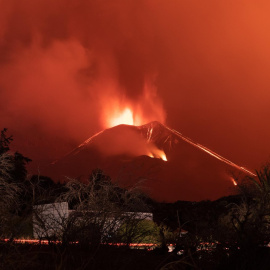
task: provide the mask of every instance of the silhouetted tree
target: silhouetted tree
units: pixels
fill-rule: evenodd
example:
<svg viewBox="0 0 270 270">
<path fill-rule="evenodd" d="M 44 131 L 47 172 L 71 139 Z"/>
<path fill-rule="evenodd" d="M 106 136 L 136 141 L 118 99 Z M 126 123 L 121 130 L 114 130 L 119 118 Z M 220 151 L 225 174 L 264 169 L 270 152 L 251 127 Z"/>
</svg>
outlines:
<svg viewBox="0 0 270 270">
<path fill-rule="evenodd" d="M 13 140 L 12 136 L 7 136 L 7 129 L 2 129 L 0 137 L 0 200 L 1 230 L 2 235 L 12 238 L 20 233 L 22 221 L 22 211 L 25 191 L 24 186 L 25 181 L 27 172 L 26 169 L 26 163 L 31 160 L 18 153 L 19 152 L 13 153 L 10 150 L 10 144 Z"/>
<path fill-rule="evenodd" d="M 8 136 L 7 133 L 7 129 L 5 128 L 1 131 L 0 138 L 0 154 L 7 152 L 10 150 L 9 146 L 11 142 L 13 139 L 13 137 L 12 136 Z"/>
<path fill-rule="evenodd" d="M 260 170 L 256 171 L 256 176 L 252 177 L 249 176 L 244 178 L 242 182 L 238 185 L 241 193 L 242 200 L 240 204 L 233 207 L 231 213 L 231 220 L 234 227 L 239 237 L 238 238 L 239 243 L 245 245 L 261 245 L 266 242 L 268 243 L 270 240 L 270 165 L 265 163 Z"/>
<path fill-rule="evenodd" d="M 20 199 L 19 201 L 19 196 L 22 190 L 20 186 L 10 180 L 12 180 L 12 174 L 14 163 L 11 155 L 6 152 L 0 155 L 0 237 L 11 237 L 12 235 L 13 226 L 12 225 L 17 216 L 18 212 L 19 205 Z"/>
</svg>

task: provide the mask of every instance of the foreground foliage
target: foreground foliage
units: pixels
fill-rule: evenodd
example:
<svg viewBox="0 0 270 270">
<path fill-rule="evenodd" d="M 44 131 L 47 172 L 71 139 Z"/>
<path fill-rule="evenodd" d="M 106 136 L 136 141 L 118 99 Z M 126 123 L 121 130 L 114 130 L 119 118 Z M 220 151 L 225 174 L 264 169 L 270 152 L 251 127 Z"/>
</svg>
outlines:
<svg viewBox="0 0 270 270">
<path fill-rule="evenodd" d="M 11 136 L 7 136 L 7 130 L 3 129 L 0 136 L 0 269 L 161 269 L 165 270 L 174 269 L 269 269 L 270 259 L 270 250 L 267 245 L 270 241 L 270 165 L 266 164 L 252 177 L 240 177 L 236 179 L 238 184 L 238 194 L 222 198 L 216 201 L 157 203 L 144 196 L 137 188 L 124 189 L 112 183 L 111 178 L 98 169 L 91 173 L 87 182 L 83 183 L 75 179 L 70 179 L 64 184 L 56 183 L 50 178 L 39 175 L 27 176 L 26 165 L 30 160 L 19 153 L 10 152 Z M 69 215 L 58 215 L 50 231 L 42 218 L 43 207 L 51 203 L 69 206 Z M 39 235 L 40 239 L 49 239 L 49 245 L 24 245 L 14 242 L 14 238 L 33 237 L 33 227 L 37 224 L 47 232 Z M 130 243 L 155 243 L 155 250 L 136 250 L 130 248 Z M 153 213 L 153 221 L 142 213 Z M 174 246 L 174 250 L 168 254 L 168 248 L 170 244 Z M 125 244 L 119 247 L 118 243 Z"/>
</svg>

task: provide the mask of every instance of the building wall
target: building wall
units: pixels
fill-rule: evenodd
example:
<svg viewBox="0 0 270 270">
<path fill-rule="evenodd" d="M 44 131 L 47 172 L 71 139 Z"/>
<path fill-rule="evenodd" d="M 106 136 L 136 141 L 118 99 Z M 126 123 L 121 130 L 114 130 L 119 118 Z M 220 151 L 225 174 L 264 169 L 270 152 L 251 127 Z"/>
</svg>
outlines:
<svg viewBox="0 0 270 270">
<path fill-rule="evenodd" d="M 38 205 L 34 206 L 33 211 L 33 235 L 35 239 L 47 238 L 52 238 L 61 239 L 69 218 L 72 219 L 72 216 L 76 216 L 76 219 L 72 221 L 78 225 L 83 222 L 86 217 L 87 221 L 91 223 L 91 217 L 84 214 L 87 213 L 94 214 L 93 222 L 96 224 L 102 223 L 102 230 L 105 235 L 113 230 L 117 231 L 126 219 L 143 220 L 153 220 L 153 213 L 137 212 L 125 212 L 120 216 L 115 216 L 112 214 L 107 217 L 106 216 L 106 220 L 95 216 L 95 212 L 84 212 L 83 215 L 76 215 L 76 214 L 80 213 L 73 210 L 68 210 L 68 202 L 60 202 L 62 203 L 57 203 Z"/>
<path fill-rule="evenodd" d="M 67 202 L 56 203 L 39 205 L 34 206 L 33 211 L 33 234 L 34 238 L 46 238 L 57 237 L 61 236 L 67 220 L 69 215 L 68 204 Z"/>
</svg>

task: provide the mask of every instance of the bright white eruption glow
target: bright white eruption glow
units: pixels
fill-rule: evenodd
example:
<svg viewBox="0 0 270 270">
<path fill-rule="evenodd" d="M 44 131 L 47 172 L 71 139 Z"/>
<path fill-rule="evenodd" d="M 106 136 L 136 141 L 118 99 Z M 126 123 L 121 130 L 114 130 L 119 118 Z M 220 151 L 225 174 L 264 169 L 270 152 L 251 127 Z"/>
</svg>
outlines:
<svg viewBox="0 0 270 270">
<path fill-rule="evenodd" d="M 116 126 L 121 124 L 134 125 L 133 113 L 129 108 L 125 108 L 122 112 L 116 112 L 110 119 L 109 124 L 111 127 Z"/>
</svg>

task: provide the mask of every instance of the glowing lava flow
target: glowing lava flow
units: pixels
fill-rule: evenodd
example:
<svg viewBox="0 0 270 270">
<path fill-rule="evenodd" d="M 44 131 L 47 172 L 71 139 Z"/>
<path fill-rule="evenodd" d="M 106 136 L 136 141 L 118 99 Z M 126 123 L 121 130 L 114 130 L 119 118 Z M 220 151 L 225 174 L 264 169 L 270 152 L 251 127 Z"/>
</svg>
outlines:
<svg viewBox="0 0 270 270">
<path fill-rule="evenodd" d="M 167 161 L 167 158 L 164 152 L 161 156 L 161 158 L 163 161 Z"/>
<path fill-rule="evenodd" d="M 153 151 L 149 153 L 146 155 L 152 158 L 158 158 L 164 160 L 162 161 L 167 161 L 167 158 L 165 152 L 157 148 L 153 149 L 155 150 L 151 150 Z"/>
<path fill-rule="evenodd" d="M 232 181 L 235 186 L 237 186 L 237 182 L 232 178 L 231 179 Z"/>
<path fill-rule="evenodd" d="M 184 136 L 180 133 L 177 131 L 173 129 L 171 129 L 167 127 L 168 131 L 169 130 L 185 141 L 194 146 L 209 154 L 214 157 L 227 164 L 236 168 L 238 168 L 237 169 L 249 174 L 249 175 L 256 176 L 256 174 L 255 174 L 243 167 L 241 167 L 227 159 L 223 157 L 209 149 L 204 146 L 197 143 L 196 143 L 189 138 Z M 236 181 L 234 184 L 236 183 L 237 185 Z"/>
<path fill-rule="evenodd" d="M 157 149 L 156 154 L 156 156 L 164 161 L 167 161 L 167 158 L 165 153 L 164 152 L 164 151 Z"/>
</svg>

